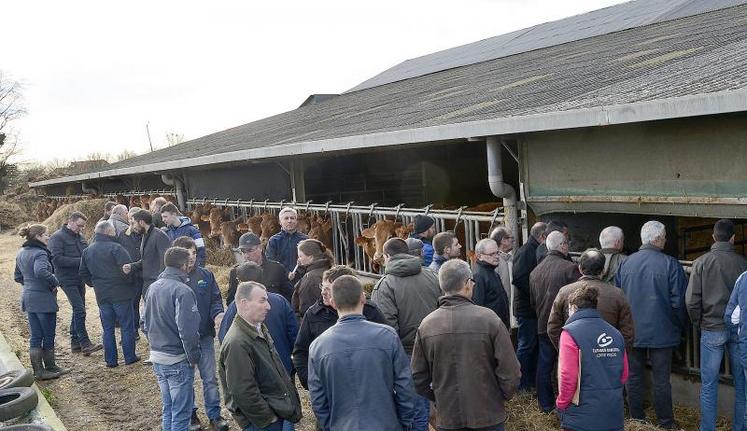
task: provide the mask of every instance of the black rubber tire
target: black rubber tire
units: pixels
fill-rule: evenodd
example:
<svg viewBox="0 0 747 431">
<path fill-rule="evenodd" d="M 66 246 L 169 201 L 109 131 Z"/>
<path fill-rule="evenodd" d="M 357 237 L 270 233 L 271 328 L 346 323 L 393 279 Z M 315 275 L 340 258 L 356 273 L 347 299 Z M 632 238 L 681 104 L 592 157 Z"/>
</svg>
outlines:
<svg viewBox="0 0 747 431">
<path fill-rule="evenodd" d="M 20 425 L 15 425 L 7 427 L 2 428 L 3 431 L 9 430 L 22 431 L 52 431 L 52 428 L 46 425 L 42 424 L 18 424 Z"/>
<path fill-rule="evenodd" d="M 20 387 L 30 387 L 35 382 L 33 374 L 30 370 L 24 368 L 19 370 L 13 370 L 0 375 L 0 389 Z"/>
<path fill-rule="evenodd" d="M 34 389 L 25 387 L 18 388 L 0 389 L 0 422 L 20 417 L 25 415 L 36 407 L 38 402 L 38 397 Z"/>
</svg>

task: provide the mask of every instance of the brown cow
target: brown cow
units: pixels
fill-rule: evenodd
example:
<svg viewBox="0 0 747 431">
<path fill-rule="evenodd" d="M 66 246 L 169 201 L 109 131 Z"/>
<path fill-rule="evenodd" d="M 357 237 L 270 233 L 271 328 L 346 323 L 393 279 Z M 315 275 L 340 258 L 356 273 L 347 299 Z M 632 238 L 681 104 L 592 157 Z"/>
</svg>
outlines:
<svg viewBox="0 0 747 431">
<path fill-rule="evenodd" d="M 311 218 L 311 227 L 308 233 L 309 238 L 321 241 L 327 248 L 331 250 L 333 249 L 332 232 L 332 223 L 330 219 L 319 216 Z"/>
<path fill-rule="evenodd" d="M 197 204 L 195 206 L 190 214 L 191 223 L 198 228 L 203 238 L 208 238 L 210 234 L 210 226 L 209 222 L 204 220 L 203 217 L 207 218 L 209 215 L 202 204 Z"/>
<path fill-rule="evenodd" d="M 263 243 L 269 240 L 270 237 L 279 232 L 280 232 L 281 228 L 278 218 L 273 214 L 265 212 L 266 213 L 261 214 L 262 219 L 260 227 L 261 227 L 261 233 L 260 237 Z"/>
<path fill-rule="evenodd" d="M 372 267 L 375 271 L 379 271 L 384 262 L 383 255 L 383 245 L 389 239 L 395 237 L 406 239 L 413 228 L 412 224 L 404 225 L 400 222 L 392 220 L 385 219 L 379 220 L 375 223 L 367 228 L 361 231 L 361 235 L 356 240 L 356 244 L 361 245 L 371 262 Z M 371 251 L 373 251 L 373 255 L 370 255 Z M 373 241 L 373 247 L 370 245 Z M 367 242 L 364 246 L 364 242 Z"/>
</svg>

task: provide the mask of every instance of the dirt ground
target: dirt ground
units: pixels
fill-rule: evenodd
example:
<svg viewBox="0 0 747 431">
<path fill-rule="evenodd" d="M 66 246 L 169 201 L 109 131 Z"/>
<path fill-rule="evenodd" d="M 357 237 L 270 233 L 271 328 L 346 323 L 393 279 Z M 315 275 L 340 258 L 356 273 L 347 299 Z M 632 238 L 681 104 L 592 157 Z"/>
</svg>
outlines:
<svg viewBox="0 0 747 431">
<path fill-rule="evenodd" d="M 106 369 L 102 350 L 88 357 L 70 352 L 68 336 L 71 308 L 64 294 L 61 290 L 57 296 L 59 307 L 56 338 L 58 365 L 71 370 L 69 374 L 55 380 L 39 383 L 40 388 L 46 389 L 53 399 L 52 405 L 59 417 L 70 431 L 84 430 L 160 430 L 161 407 L 159 390 L 151 368 L 140 363 L 127 366 L 121 365 L 123 353 L 119 352 L 120 366 L 113 369 Z M 30 368 L 28 353 L 28 328 L 26 319 L 20 308 L 21 286 L 13 281 L 15 254 L 22 243 L 22 238 L 5 233 L 0 235 L 0 294 L 0 329 L 22 362 Z M 93 291 L 89 288 L 87 292 L 87 328 L 92 339 L 96 342 L 101 342 L 101 326 Z M 314 427 L 306 391 L 299 387 L 305 416 L 295 429 L 302 431 L 313 431 Z M 203 425 L 207 423 L 202 402 L 201 383 L 196 376 L 195 392 Z M 144 336 L 137 343 L 137 354 L 143 358 L 148 358 L 148 346 Z M 225 407 L 222 414 L 231 424 L 231 429 L 238 429 Z"/>
<path fill-rule="evenodd" d="M 70 354 L 68 334 L 71 309 L 63 292 L 59 292 L 58 297 L 57 353 L 59 366 L 70 369 L 71 373 L 55 380 L 40 383 L 40 388 L 47 390 L 57 414 L 69 430 L 160 430 L 160 394 L 151 368 L 140 363 L 108 370 L 105 366 L 102 352 L 98 352 L 89 357 Z M 23 363 L 30 367 L 27 349 L 28 329 L 25 317 L 20 309 L 21 286 L 14 282 L 12 277 L 16 253 L 22 242 L 21 237 L 0 233 L 0 296 L 0 329 Z M 523 394 L 508 403 L 509 418 L 506 425 L 507 431 L 540 431 L 560 428 L 556 417 L 540 413 L 536 406 L 536 399 Z M 89 288 L 87 295 L 87 327 L 93 341 L 101 342 L 101 327 L 93 291 Z M 689 430 L 697 430 L 698 415 L 696 410 L 676 407 L 675 416 L 682 428 Z M 307 392 L 299 387 L 305 417 L 295 428 L 300 431 L 311 431 L 315 429 Z M 201 384 L 196 376 L 195 391 L 203 424 L 207 423 L 202 404 Z M 626 421 L 626 431 L 657 430 L 654 426 Z M 137 352 L 144 359 L 149 355 L 146 338 L 142 336 L 137 345 Z M 729 422 L 723 418 L 719 418 L 718 430 L 730 430 Z M 231 429 L 238 429 L 225 407 L 222 414 L 231 424 Z M 221 281 L 225 274 L 218 274 Z M 653 412 L 649 412 L 649 417 L 653 417 Z"/>
</svg>

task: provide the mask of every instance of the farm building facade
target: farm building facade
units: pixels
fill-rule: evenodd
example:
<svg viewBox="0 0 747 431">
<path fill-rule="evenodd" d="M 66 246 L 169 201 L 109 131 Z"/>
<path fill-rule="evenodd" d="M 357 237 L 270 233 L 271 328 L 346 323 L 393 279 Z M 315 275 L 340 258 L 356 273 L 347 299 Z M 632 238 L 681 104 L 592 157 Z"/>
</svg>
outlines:
<svg viewBox="0 0 747 431">
<path fill-rule="evenodd" d="M 655 218 L 665 223 L 669 232 L 668 253 L 689 261 L 706 250 L 713 218 L 727 217 L 739 220 L 738 249 L 744 253 L 744 229 L 747 211 L 747 0 L 638 0 L 405 61 L 340 95 L 312 95 L 297 109 L 83 173 L 35 182 L 30 185 L 48 195 L 106 193 L 174 187 L 181 205 L 198 198 L 265 201 L 326 202 L 418 207 L 430 205 L 460 207 L 502 198 L 507 223 L 524 232 L 537 217 L 564 219 L 570 226 L 574 251 L 596 245 L 598 231 L 615 223 L 626 231 L 626 249 L 638 248 L 637 233 L 644 221 Z M 684 355 L 697 355 L 689 342 Z"/>
</svg>

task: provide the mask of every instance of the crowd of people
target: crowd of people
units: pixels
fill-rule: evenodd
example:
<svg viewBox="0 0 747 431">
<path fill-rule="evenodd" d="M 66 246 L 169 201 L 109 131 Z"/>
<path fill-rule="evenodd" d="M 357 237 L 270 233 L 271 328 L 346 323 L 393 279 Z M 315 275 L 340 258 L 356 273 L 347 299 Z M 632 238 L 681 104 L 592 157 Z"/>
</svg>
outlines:
<svg viewBox="0 0 747 431">
<path fill-rule="evenodd" d="M 50 236 L 43 224 L 30 225 L 19 232 L 26 240 L 17 256 L 15 280 L 23 285 L 22 307 L 29 320 L 31 365 L 37 380 L 54 379 L 67 372 L 54 362 L 58 286 L 65 293 L 73 310 L 69 334 L 71 351 L 88 356 L 102 349 L 106 367 L 120 366 L 114 328 L 119 325 L 124 366 L 140 362 L 134 347 L 141 332 L 148 339 L 150 363 L 161 391 L 163 430 L 202 430 L 194 394 L 195 372 L 199 372 L 206 414 L 212 431 L 230 428 L 220 411 L 223 403 L 242 430 L 293 430 L 303 413 L 294 377 L 308 393 L 319 430 L 428 430 L 430 421 L 440 430 L 503 430 L 509 414 L 505 404 L 519 391 L 535 393 L 540 411 L 558 415 L 563 430 L 624 430 L 625 390 L 630 418 L 645 422 L 646 364 L 651 364 L 656 425 L 666 429 L 675 429 L 670 379 L 673 355 L 690 320 L 701 327 L 701 430 L 715 429 L 719 374 L 724 352 L 728 352 L 736 395 L 733 418 L 735 431 L 744 425 L 746 352 L 739 350 L 740 341 L 747 343 L 747 282 L 747 259 L 734 251 L 735 224 L 723 219 L 714 224 L 712 249 L 694 262 L 689 278 L 678 261 L 664 252 L 667 239 L 665 225 L 654 220 L 644 224 L 640 232 L 642 247 L 628 257 L 623 253 L 624 231 L 612 225 L 599 233 L 600 248 L 586 250 L 574 261 L 569 255 L 569 227 L 560 221 L 535 223 L 526 242 L 514 252 L 514 233 L 502 225 L 476 244 L 473 265 L 460 258 L 462 246 L 453 231 L 436 233 L 434 219 L 420 215 L 413 220 L 416 234 L 406 240 L 394 237 L 383 244 L 384 270 L 368 300 L 361 281 L 352 268 L 336 264 L 326 245 L 297 231 L 297 212 L 288 206 L 278 213 L 282 230 L 264 243 L 252 232 L 241 235 L 238 250 L 245 260 L 231 269 L 225 302 L 213 273 L 205 268 L 205 245 L 199 232 L 174 204 L 155 199 L 148 210 L 109 203 L 89 245 L 82 234 L 88 220 L 84 214 L 73 212 L 63 227 Z M 102 344 L 94 343 L 86 330 L 86 284 L 94 289 L 102 330 Z M 511 326 L 516 326 L 516 349 L 511 338 Z"/>
</svg>

